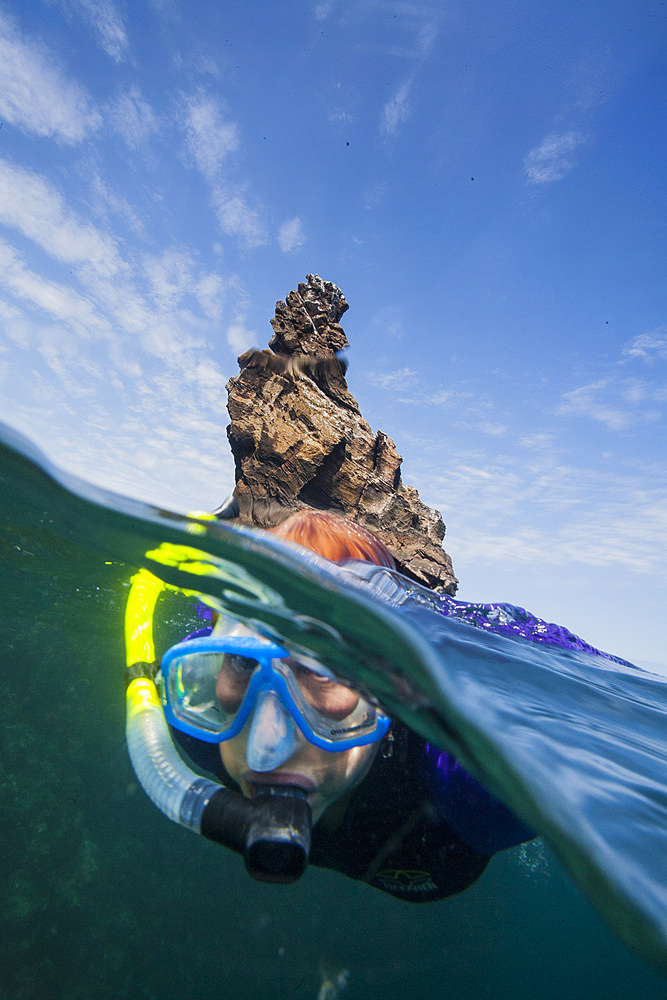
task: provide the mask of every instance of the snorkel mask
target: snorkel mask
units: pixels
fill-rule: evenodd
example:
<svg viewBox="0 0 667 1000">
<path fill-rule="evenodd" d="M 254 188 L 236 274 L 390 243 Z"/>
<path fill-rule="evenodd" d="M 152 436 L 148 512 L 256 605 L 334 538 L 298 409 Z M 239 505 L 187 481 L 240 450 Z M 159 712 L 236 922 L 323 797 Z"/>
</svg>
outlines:
<svg viewBox="0 0 667 1000">
<path fill-rule="evenodd" d="M 219 783 L 199 775 L 186 764 L 176 750 L 169 725 L 206 743 L 219 743 L 238 735 L 250 719 L 246 754 L 249 767 L 258 772 L 271 771 L 293 755 L 307 741 L 327 750 L 340 751 L 382 739 L 391 721 L 373 705 L 333 679 L 319 664 L 294 662 L 284 648 L 253 636 L 212 636 L 189 639 L 174 646 L 163 655 L 158 673 L 153 638 L 153 617 L 157 599 L 165 589 L 174 589 L 143 569 L 133 578 L 126 609 L 127 678 L 127 746 L 136 776 L 152 801 L 168 818 L 243 855 L 248 873 L 262 881 L 291 882 L 299 878 L 308 863 L 312 817 L 304 789 L 282 784 L 262 784 L 260 793 L 250 800 Z M 342 706 L 331 699 L 332 686 L 345 692 L 349 700 Z"/>
<path fill-rule="evenodd" d="M 161 659 L 161 685 L 166 716 L 172 726 L 189 735 L 209 743 L 220 743 L 239 735 L 252 715 L 246 751 L 248 766 L 255 771 L 270 771 L 288 760 L 306 741 L 329 752 L 342 751 L 377 741 L 385 735 L 391 721 L 379 709 L 348 687 L 338 683 L 331 673 L 313 660 L 294 660 L 284 648 L 254 635 L 217 635 L 190 639 L 171 647 Z"/>
</svg>

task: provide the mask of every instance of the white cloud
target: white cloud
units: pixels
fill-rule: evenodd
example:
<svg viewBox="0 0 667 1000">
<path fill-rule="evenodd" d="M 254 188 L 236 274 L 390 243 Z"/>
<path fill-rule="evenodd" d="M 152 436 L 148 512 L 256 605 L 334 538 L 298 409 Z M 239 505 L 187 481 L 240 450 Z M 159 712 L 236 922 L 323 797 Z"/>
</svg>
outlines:
<svg viewBox="0 0 667 1000">
<path fill-rule="evenodd" d="M 557 412 L 564 415 L 586 417 L 602 423 L 612 430 L 622 430 L 628 427 L 630 423 L 630 417 L 627 411 L 621 409 L 611 403 L 608 397 L 611 384 L 610 378 L 601 380 L 584 385 L 565 393 Z"/>
<path fill-rule="evenodd" d="M 109 107 L 108 114 L 114 130 L 120 134 L 130 149 L 136 150 L 145 143 L 158 129 L 158 121 L 152 108 L 142 95 L 137 87 L 132 87 L 112 102 Z"/>
<path fill-rule="evenodd" d="M 114 60 L 118 62 L 125 58 L 128 47 L 128 40 L 126 31 L 120 14 L 111 0 L 75 0 L 77 8 L 84 19 L 91 26 L 98 37 L 100 45 Z"/>
<path fill-rule="evenodd" d="M 491 421 L 482 421 L 478 426 L 479 430 L 491 436 L 497 437 L 504 436 L 508 430 L 507 425 Z"/>
<path fill-rule="evenodd" d="M 158 358 L 173 368 L 179 369 L 188 364 L 194 352 L 204 348 L 204 342 L 185 334 L 175 316 L 168 318 L 164 317 L 143 330 L 141 336 L 141 343 L 144 350 L 153 357 Z"/>
<path fill-rule="evenodd" d="M 230 153 L 237 151 L 239 147 L 239 136 L 236 124 L 225 119 L 221 106 L 213 98 L 200 93 L 183 99 L 187 148 L 197 167 L 209 181 L 217 176 L 224 161 Z"/>
<path fill-rule="evenodd" d="M 225 295 L 235 289 L 237 308 L 240 294 L 234 279 L 199 269 L 195 259 L 181 249 L 169 248 L 159 255 L 148 255 L 129 266 L 113 238 L 85 222 L 69 210 L 58 190 L 39 176 L 0 160 L 0 220 L 30 239 L 55 261 L 65 264 L 83 286 L 84 293 L 33 272 L 11 245 L 0 241 L 0 286 L 18 301 L 30 304 L 33 308 L 82 335 L 106 338 L 113 368 L 132 377 L 142 350 L 168 364 L 189 364 L 193 353 L 204 349 L 207 337 L 220 325 Z M 138 347 L 128 352 L 129 337 Z"/>
<path fill-rule="evenodd" d="M 65 390 L 69 399 L 78 398 L 91 399 L 99 390 L 99 386 L 105 378 L 105 368 L 80 350 L 79 339 L 62 326 L 37 327 L 34 332 L 37 352 L 43 359 L 47 367 L 56 377 L 60 384 Z"/>
<path fill-rule="evenodd" d="M 550 183 L 562 179 L 575 165 L 573 154 L 585 141 L 585 136 L 577 130 L 571 130 L 566 132 L 549 134 L 540 145 L 529 151 L 524 160 L 524 168 L 530 183 L 537 184 Z"/>
<path fill-rule="evenodd" d="M 228 343 L 233 350 L 238 354 L 242 353 L 257 343 L 257 336 L 255 332 L 247 329 L 243 321 L 236 321 L 228 326 L 226 334 Z"/>
<path fill-rule="evenodd" d="M 35 135 L 54 138 L 69 143 L 80 142 L 87 133 L 101 125 L 101 117 L 92 105 L 90 98 L 83 88 L 66 78 L 42 43 L 25 41 L 7 17 L 0 12 L 0 115 L 7 121 Z"/>
<path fill-rule="evenodd" d="M 547 451 L 553 451 L 555 447 L 555 443 L 554 434 L 547 432 L 537 432 L 523 435 L 519 439 L 519 443 L 524 447 L 542 452 Z"/>
<path fill-rule="evenodd" d="M 110 212 L 122 219 L 134 234 L 143 237 L 145 232 L 144 224 L 126 198 L 115 193 L 109 187 L 99 174 L 95 173 L 91 180 L 92 207 L 96 215 L 106 218 Z"/>
<path fill-rule="evenodd" d="M 555 453 L 542 449 L 530 460 L 516 456 L 499 456 L 486 453 L 447 453 L 447 460 L 421 471 L 419 487 L 422 500 L 444 511 L 449 539 L 454 539 L 467 564 L 530 564 L 541 571 L 548 566 L 565 567 L 574 574 L 578 565 L 614 568 L 615 572 L 647 573 L 662 578 L 667 554 L 667 509 L 664 504 L 665 470 L 649 490 L 643 473 L 638 476 L 592 468 L 577 468 L 563 463 Z"/>
<path fill-rule="evenodd" d="M 446 408 L 451 408 L 455 406 L 460 410 L 463 401 L 471 398 L 474 393 L 464 390 L 441 389 L 430 393 L 421 392 L 413 396 L 398 397 L 396 402 L 423 407 L 428 405 Z M 480 401 L 477 411 L 469 408 L 465 411 L 467 415 L 478 419 L 482 416 L 482 412 L 485 408 Z"/>
<path fill-rule="evenodd" d="M 146 257 L 144 261 L 144 270 L 148 278 L 150 290 L 154 300 L 159 309 L 166 312 L 174 309 L 189 292 L 193 284 L 192 271 L 192 262 L 187 253 L 175 248 L 169 248 L 158 256 Z"/>
<path fill-rule="evenodd" d="M 81 334 L 86 335 L 93 333 L 109 335 L 111 331 L 110 326 L 97 312 L 93 304 L 86 298 L 79 295 L 72 289 L 36 274 L 27 267 L 13 248 L 0 239 L 0 284 L 14 296 L 47 314 L 54 319 L 75 329 Z M 16 342 L 25 341 L 27 327 L 23 325 L 13 333 L 10 321 L 5 329 Z M 23 346 L 30 346 L 28 341 Z"/>
<path fill-rule="evenodd" d="M 374 385 L 384 389 L 390 389 L 403 388 L 413 383 L 417 377 L 417 371 L 406 367 L 400 369 L 388 372 L 369 372 L 366 376 L 367 381 Z"/>
<path fill-rule="evenodd" d="M 191 382 L 197 386 L 198 391 L 205 391 L 207 398 L 214 392 L 221 396 L 225 391 L 226 384 L 228 379 L 214 363 L 208 359 L 189 367 L 184 373 L 184 380 Z"/>
<path fill-rule="evenodd" d="M 79 222 L 67 208 L 59 192 L 47 181 L 32 172 L 0 160 L 0 221 L 22 233 L 52 257 L 63 262 L 84 266 L 107 278 L 115 278 L 125 268 L 113 240 L 90 224 Z"/>
<path fill-rule="evenodd" d="M 264 244 L 266 240 L 266 234 L 256 211 L 249 206 L 241 192 L 233 192 L 222 187 L 217 187 L 213 193 L 213 206 L 220 226 L 223 232 L 230 236 L 238 237 L 242 245 L 248 250 Z"/>
<path fill-rule="evenodd" d="M 667 359 L 667 327 L 661 327 L 650 333 L 637 336 L 623 349 L 623 357 L 637 359 L 652 363 L 658 360 Z"/>
<path fill-rule="evenodd" d="M 3 321 L 16 320 L 21 316 L 21 312 L 12 304 L 4 300 L 0 300 L 0 317 Z M 0 242 L 0 253 L 5 245 L 4 243 Z"/>
<path fill-rule="evenodd" d="M 660 419 L 667 397 L 667 384 L 663 381 L 653 381 L 637 378 L 610 376 L 573 389 L 563 395 L 561 403 L 556 412 L 562 415 L 588 418 L 603 424 L 612 430 L 622 431 L 638 425 L 646 425 Z"/>
<path fill-rule="evenodd" d="M 306 240 L 302 222 L 299 217 L 295 217 L 287 221 L 280 227 L 278 239 L 281 251 L 288 253 L 292 253 L 298 250 Z"/>
<path fill-rule="evenodd" d="M 349 125 L 355 121 L 355 116 L 342 107 L 336 106 L 328 114 L 328 120 L 333 123 L 339 125 Z"/>
<path fill-rule="evenodd" d="M 385 105 L 383 109 L 380 126 L 380 134 L 386 137 L 394 136 L 398 133 L 400 126 L 409 118 L 411 110 L 409 97 L 413 81 L 409 80 L 401 85 L 393 96 Z"/>
<path fill-rule="evenodd" d="M 417 51 L 422 58 L 428 57 L 432 50 L 438 31 L 438 26 L 437 21 L 432 21 L 426 20 L 419 28 L 417 34 Z"/>
<path fill-rule="evenodd" d="M 210 320 L 218 322 L 221 318 L 226 288 L 225 283 L 220 275 L 208 272 L 199 277 L 194 290 L 194 294 L 202 311 Z"/>
<path fill-rule="evenodd" d="M 183 98 L 181 102 L 181 112 L 184 116 L 184 126 L 187 150 L 193 162 L 211 185 L 211 203 L 221 229 L 227 235 L 237 237 L 243 249 L 251 249 L 266 243 L 266 233 L 256 210 L 249 205 L 242 189 L 221 180 L 221 169 L 225 160 L 240 147 L 239 133 L 236 124 L 226 119 L 221 105 L 213 98 L 199 92 L 192 96 Z"/>
</svg>

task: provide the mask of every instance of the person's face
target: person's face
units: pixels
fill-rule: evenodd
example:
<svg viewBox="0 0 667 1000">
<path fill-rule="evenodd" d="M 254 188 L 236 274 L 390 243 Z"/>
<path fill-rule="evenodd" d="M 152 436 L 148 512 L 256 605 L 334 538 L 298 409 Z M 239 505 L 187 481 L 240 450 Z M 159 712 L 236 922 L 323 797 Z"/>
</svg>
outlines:
<svg viewBox="0 0 667 1000">
<path fill-rule="evenodd" d="M 342 751 L 331 752 L 307 743 L 279 768 L 269 772 L 255 772 L 249 769 L 246 760 L 247 735 L 249 730 L 250 721 L 238 736 L 220 744 L 221 757 L 226 771 L 238 783 L 245 797 L 252 798 L 261 791 L 261 784 L 288 784 L 304 788 L 312 811 L 313 822 L 317 822 L 327 807 L 362 781 L 368 771 L 378 748 L 377 743 Z"/>
<path fill-rule="evenodd" d="M 367 773 L 377 751 L 379 743 L 353 748 L 346 751 L 328 751 L 301 739 L 293 754 L 277 767 L 268 771 L 254 771 L 247 763 L 248 741 L 255 713 L 253 712 L 242 731 L 235 737 L 220 744 L 222 762 L 228 774 L 237 782 L 245 796 L 251 798 L 259 793 L 263 784 L 289 784 L 305 789 L 315 823 L 330 804 L 360 783 Z M 307 701 L 331 718 L 345 719 L 357 704 L 359 695 L 348 687 L 293 663 L 293 672 L 298 675 L 299 685 Z M 233 689 L 236 682 L 233 671 L 223 669 L 218 677 L 217 690 L 218 700 L 232 708 L 243 692 Z"/>
</svg>

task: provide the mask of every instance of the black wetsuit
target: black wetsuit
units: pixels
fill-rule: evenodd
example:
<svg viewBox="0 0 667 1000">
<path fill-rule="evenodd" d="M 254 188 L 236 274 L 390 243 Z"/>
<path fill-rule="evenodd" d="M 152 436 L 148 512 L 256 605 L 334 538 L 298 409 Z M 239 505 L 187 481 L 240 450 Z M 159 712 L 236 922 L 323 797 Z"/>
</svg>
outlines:
<svg viewBox="0 0 667 1000">
<path fill-rule="evenodd" d="M 333 869 L 407 901 L 426 902 L 440 899 L 463 890 L 480 876 L 488 864 L 489 856 L 466 844 L 438 811 L 418 765 L 425 746 L 424 741 L 404 728 L 394 726 L 393 755 L 385 757 L 380 750 L 366 778 L 352 794 L 341 825 L 332 830 L 326 823 L 326 817 L 313 828 L 310 862 L 318 866 Z"/>
<path fill-rule="evenodd" d="M 392 724 L 393 741 L 383 743 L 366 777 L 351 795 L 340 824 L 331 826 L 326 815 L 313 827 L 310 864 L 338 871 L 409 902 L 427 902 L 441 899 L 464 890 L 481 875 L 495 852 L 533 838 L 533 834 L 503 805 L 461 767 L 455 759 L 431 745 L 399 723 Z M 195 764 L 218 775 L 226 786 L 239 790 L 235 782 L 222 768 L 218 745 L 203 743 L 172 729 L 173 736 Z"/>
</svg>

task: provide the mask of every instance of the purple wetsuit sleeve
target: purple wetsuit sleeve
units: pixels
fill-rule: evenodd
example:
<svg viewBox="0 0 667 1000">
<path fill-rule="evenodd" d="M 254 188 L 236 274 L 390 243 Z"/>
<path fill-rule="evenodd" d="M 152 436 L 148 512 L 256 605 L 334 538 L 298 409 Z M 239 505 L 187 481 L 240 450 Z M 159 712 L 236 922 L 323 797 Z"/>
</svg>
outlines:
<svg viewBox="0 0 667 1000">
<path fill-rule="evenodd" d="M 424 749 L 422 764 L 422 775 L 432 803 L 440 814 L 467 845 L 484 854 L 489 855 L 532 839 L 536 835 L 480 783 L 467 772 L 454 757 L 427 743 Z"/>
</svg>

